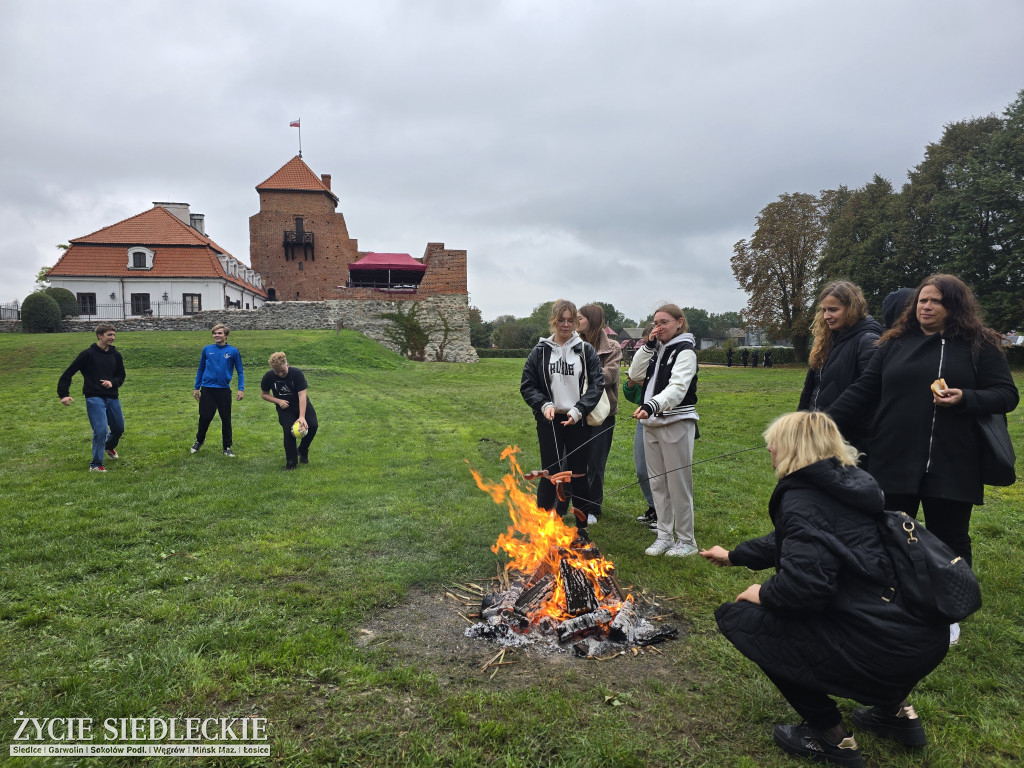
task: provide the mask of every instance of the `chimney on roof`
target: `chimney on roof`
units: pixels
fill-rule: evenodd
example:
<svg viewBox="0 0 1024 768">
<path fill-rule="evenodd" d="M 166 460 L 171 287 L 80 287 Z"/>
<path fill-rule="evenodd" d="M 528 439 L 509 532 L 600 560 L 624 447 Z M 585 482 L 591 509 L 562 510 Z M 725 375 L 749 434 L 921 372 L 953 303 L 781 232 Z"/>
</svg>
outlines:
<svg viewBox="0 0 1024 768">
<path fill-rule="evenodd" d="M 188 203 L 164 202 L 154 202 L 153 205 L 163 207 L 184 223 L 191 226 L 190 215 L 190 207 Z"/>
<path fill-rule="evenodd" d="M 203 214 L 193 213 L 195 214 L 190 214 L 190 225 L 199 232 L 204 235 L 206 235 L 205 228 L 205 215 Z"/>
<path fill-rule="evenodd" d="M 321 174 L 321 178 L 322 182 L 326 187 L 331 192 L 331 178 L 332 180 L 331 174 Z"/>
</svg>

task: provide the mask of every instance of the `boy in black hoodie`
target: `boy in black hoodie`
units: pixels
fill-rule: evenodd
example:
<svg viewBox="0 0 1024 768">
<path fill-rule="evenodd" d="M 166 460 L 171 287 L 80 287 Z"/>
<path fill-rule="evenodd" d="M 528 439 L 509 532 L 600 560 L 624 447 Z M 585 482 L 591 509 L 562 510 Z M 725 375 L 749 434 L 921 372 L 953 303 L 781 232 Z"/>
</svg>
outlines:
<svg viewBox="0 0 1024 768">
<path fill-rule="evenodd" d="M 93 433 L 91 471 L 105 472 L 104 456 L 114 459 L 119 458 L 116 447 L 124 430 L 124 419 L 118 397 L 118 390 L 125 380 L 125 372 L 122 356 L 113 345 L 116 335 L 114 327 L 108 324 L 99 324 L 95 330 L 97 341 L 87 349 L 80 353 L 60 377 L 57 388 L 58 397 L 66 407 L 75 401 L 69 395 L 70 384 L 75 373 L 81 371 L 83 378 L 83 394 L 85 398 L 87 411 Z"/>
</svg>

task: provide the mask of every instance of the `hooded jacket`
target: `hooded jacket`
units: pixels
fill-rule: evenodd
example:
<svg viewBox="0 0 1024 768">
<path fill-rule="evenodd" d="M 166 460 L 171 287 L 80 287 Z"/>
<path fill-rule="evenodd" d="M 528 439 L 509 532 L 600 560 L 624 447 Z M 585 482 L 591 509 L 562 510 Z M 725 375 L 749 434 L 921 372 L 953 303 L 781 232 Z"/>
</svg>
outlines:
<svg viewBox="0 0 1024 768">
<path fill-rule="evenodd" d="M 740 651 L 776 679 L 869 704 L 893 703 L 905 697 L 917 682 L 938 665 L 948 649 L 948 626 L 924 623 L 895 603 L 882 600 L 886 585 L 892 583 L 894 573 L 880 537 L 883 495 L 873 478 L 858 467 L 843 466 L 835 459 L 825 459 L 798 470 L 780 480 L 768 505 L 774 530 L 765 536 L 742 543 L 729 553 L 731 564 L 758 570 L 774 566 L 776 572 L 761 584 L 759 605 L 747 602 L 724 603 L 715 613 L 721 631 Z"/>
<path fill-rule="evenodd" d="M 820 371 L 812 368 L 808 370 L 798 406 L 798 410 L 824 411 L 862 374 L 876 349 L 875 345 L 884 329 L 872 316 L 867 316 L 833 337 L 833 345 Z M 868 412 L 843 436 L 863 453 L 868 451 L 869 426 L 874 412 Z"/>
<path fill-rule="evenodd" d="M 574 333 L 564 345 L 557 344 L 552 337 L 540 339 L 528 357 L 523 369 L 520 391 L 525 402 L 532 408 L 536 419 L 543 419 L 543 410 L 548 405 L 555 405 L 556 395 L 552 382 L 551 364 L 553 356 L 556 364 L 574 365 L 573 360 L 582 362 L 582 370 L 573 369 L 569 374 L 576 379 L 579 396 L 575 403 L 568 407 L 564 412 L 573 417 L 574 423 L 579 424 L 597 405 L 604 387 L 604 381 L 599 357 L 594 347 Z"/>
</svg>

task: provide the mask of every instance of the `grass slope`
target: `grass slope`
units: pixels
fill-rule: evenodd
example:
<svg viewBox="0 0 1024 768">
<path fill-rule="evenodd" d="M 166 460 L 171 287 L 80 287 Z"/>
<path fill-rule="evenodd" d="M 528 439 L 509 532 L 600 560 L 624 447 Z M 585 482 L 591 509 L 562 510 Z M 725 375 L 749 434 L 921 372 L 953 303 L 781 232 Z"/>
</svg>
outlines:
<svg viewBox="0 0 1024 768">
<path fill-rule="evenodd" d="M 191 387 L 205 333 L 123 333 L 117 338 L 129 375 L 121 396 L 128 426 L 119 459 L 104 476 L 87 472 L 90 438 L 77 376 L 69 409 L 56 401 L 56 379 L 90 335 L 0 335 L 9 404 L 0 489 L 0 746 L 11 743 L 16 713 L 39 717 L 206 717 L 256 714 L 270 718 L 271 758 L 203 760 L 209 765 L 496 766 L 796 765 L 771 746 L 770 724 L 794 718 L 772 686 L 717 633 L 711 611 L 756 578 L 743 569 L 714 569 L 702 561 L 643 557 L 651 535 L 632 520 L 645 506 L 633 482 L 630 420 L 618 424 L 608 471 L 606 513 L 593 535 L 627 582 L 664 596 L 689 623 L 689 636 L 666 647 L 671 677 L 643 676 L 643 661 L 575 662 L 564 672 L 521 685 L 491 683 L 481 674 L 454 681 L 428 664 L 402 661 L 386 643 L 367 648 L 358 642 L 361 626 L 415 594 L 441 594 L 448 583 L 488 576 L 496 569 L 490 546 L 507 525 L 507 514 L 475 487 L 466 462 L 494 479 L 505 472 L 497 456 L 507 443 L 522 445 L 525 470 L 538 464 L 533 421 L 517 392 L 522 361 L 494 359 L 473 365 L 411 364 L 352 332 L 237 331 L 229 339 L 242 350 L 250 383 L 245 400 L 234 405 L 236 461 L 219 455 L 215 420 L 206 449 L 189 456 L 197 415 Z M 869 736 L 861 740 L 874 765 L 1012 765 L 1024 758 L 1021 722 L 1024 658 L 1020 581 L 1024 547 L 1024 486 L 990 490 L 988 504 L 976 510 L 972 530 L 986 607 L 964 624 L 963 640 L 914 695 L 932 742 L 921 754 L 905 754 Z M 759 434 L 771 418 L 794 407 L 804 371 L 710 368 L 701 371 L 699 461 L 761 445 Z M 694 467 L 698 542 L 728 546 L 767 530 L 766 502 L 774 483 L 766 451 L 755 449 Z M 306 372 L 321 424 L 308 466 L 287 475 L 274 408 L 258 397 L 267 355 L 278 348 Z M 1020 411 L 1010 418 L 1018 452 L 1023 452 Z M 152 758 L 151 763 L 181 766 L 182 759 Z M 128 758 L 104 758 L 102 766 L 129 764 Z"/>
</svg>

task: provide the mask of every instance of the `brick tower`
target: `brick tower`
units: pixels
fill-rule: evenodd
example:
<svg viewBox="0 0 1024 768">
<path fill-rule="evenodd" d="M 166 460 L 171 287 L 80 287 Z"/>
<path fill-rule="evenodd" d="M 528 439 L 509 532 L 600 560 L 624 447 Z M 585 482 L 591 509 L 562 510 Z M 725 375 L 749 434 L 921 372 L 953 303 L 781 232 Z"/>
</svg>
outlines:
<svg viewBox="0 0 1024 768">
<path fill-rule="evenodd" d="M 415 260 L 407 254 L 376 254 L 358 251 L 358 240 L 350 238 L 343 214 L 336 211 L 340 199 L 331 191 L 331 176 L 325 173 L 319 177 L 297 155 L 257 187 L 260 203 L 260 211 L 249 218 L 251 267 L 260 274 L 269 301 L 320 301 L 332 299 L 359 299 L 400 301 L 423 300 L 433 296 L 465 295 L 468 307 L 467 251 L 446 248 L 443 242 L 428 242 L 421 258 Z M 369 287 L 360 280 L 352 281 L 349 266 L 366 256 L 401 266 L 421 265 L 422 279 L 416 287 L 382 284 Z"/>
<path fill-rule="evenodd" d="M 331 191 L 331 176 L 326 174 L 318 177 L 298 155 L 257 186 L 261 209 L 249 219 L 251 265 L 261 276 L 269 300 L 285 301 L 292 300 L 315 301 L 338 298 L 338 287 L 346 284 L 349 263 L 358 260 L 357 240 L 350 238 L 343 214 L 335 211 L 340 199 Z"/>
</svg>

